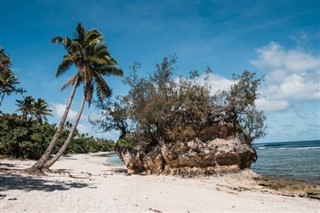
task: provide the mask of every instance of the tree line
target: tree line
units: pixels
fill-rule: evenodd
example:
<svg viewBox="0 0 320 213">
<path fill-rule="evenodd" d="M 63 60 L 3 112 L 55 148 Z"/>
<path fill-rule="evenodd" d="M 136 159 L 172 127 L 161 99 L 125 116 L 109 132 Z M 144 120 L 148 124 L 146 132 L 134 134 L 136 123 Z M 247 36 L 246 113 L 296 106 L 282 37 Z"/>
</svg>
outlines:
<svg viewBox="0 0 320 213">
<path fill-rule="evenodd" d="M 55 124 L 50 124 L 46 121 L 41 123 L 37 120 L 29 120 L 25 121 L 22 116 L 14 113 L 15 114 L 0 114 L 0 156 L 5 157 L 9 157 L 23 159 L 32 159 L 36 160 L 40 158 L 49 144 L 57 128 Z M 86 134 L 81 134 L 77 131 L 75 131 L 74 138 L 64 154 L 85 153 L 103 151 L 114 151 L 115 144 L 112 140 L 108 140 L 100 138 L 95 138 Z M 72 127 L 71 123 L 67 122 L 61 134 L 61 136 L 57 142 L 57 145 L 53 151 L 53 153 L 57 153 L 69 134 Z"/>
</svg>

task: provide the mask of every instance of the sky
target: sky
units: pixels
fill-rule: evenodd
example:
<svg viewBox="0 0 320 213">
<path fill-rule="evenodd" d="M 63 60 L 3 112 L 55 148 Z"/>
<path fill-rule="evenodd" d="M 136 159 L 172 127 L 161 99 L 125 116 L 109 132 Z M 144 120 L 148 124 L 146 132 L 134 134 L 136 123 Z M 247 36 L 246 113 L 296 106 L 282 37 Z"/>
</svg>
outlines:
<svg viewBox="0 0 320 213">
<path fill-rule="evenodd" d="M 72 37 L 78 23 L 81 22 L 86 29 L 96 29 L 104 35 L 104 39 L 112 57 L 116 60 L 126 76 L 129 72 L 129 68 L 136 60 L 143 65 L 139 71 L 141 75 L 151 74 L 155 69 L 155 65 L 161 62 L 163 58 L 176 54 L 178 59 L 174 76 L 187 75 L 191 69 L 203 73 L 208 66 L 215 72 L 209 77 L 213 88 L 228 89 L 232 83 L 232 73 L 240 74 L 245 70 L 256 72 L 258 77 L 265 76 L 260 91 L 261 96 L 256 102 L 257 108 L 264 111 L 267 118 L 267 136 L 257 142 L 276 142 L 320 139 L 320 1 L 288 1 L 248 1 L 192 1 L 182 0 L 160 1 L 129 1 L 77 0 L 63 1 L 43 0 L 39 1 L 23 0 L 0 0 L 0 44 L 12 60 L 11 68 L 21 82 L 21 86 L 28 91 L 26 95 L 31 95 L 35 98 L 44 98 L 49 104 L 54 116 L 49 118 L 49 122 L 57 123 L 64 110 L 71 88 L 61 91 L 61 86 L 77 71 L 74 67 L 57 79 L 54 75 L 59 64 L 66 53 L 62 46 L 50 43 L 54 36 Z M 95 119 L 99 118 L 99 112 L 95 107 L 85 108 L 78 128 L 81 132 L 116 140 L 119 134 L 115 131 L 103 133 L 89 124 L 88 117 Z M 120 77 L 106 77 L 114 95 L 125 95 L 128 90 Z M 7 113 L 16 112 L 15 99 L 22 99 L 22 95 L 12 95 L 5 98 L 0 110 Z M 72 121 L 75 117 L 81 101 L 81 89 L 76 94 L 68 119 Z"/>
</svg>

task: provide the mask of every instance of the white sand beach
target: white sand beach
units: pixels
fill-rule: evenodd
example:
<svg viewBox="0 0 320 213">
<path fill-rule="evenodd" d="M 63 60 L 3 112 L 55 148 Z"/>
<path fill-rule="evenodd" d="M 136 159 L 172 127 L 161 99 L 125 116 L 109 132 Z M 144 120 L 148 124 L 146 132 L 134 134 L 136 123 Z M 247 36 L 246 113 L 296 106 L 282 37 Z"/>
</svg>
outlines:
<svg viewBox="0 0 320 213">
<path fill-rule="evenodd" d="M 295 197 L 285 196 L 257 184 L 253 178 L 255 174 L 249 170 L 236 174 L 229 174 L 221 176 L 199 177 L 189 179 L 175 176 L 128 175 L 124 172 L 125 168 L 120 166 L 106 164 L 106 158 L 97 156 L 93 154 L 82 154 L 62 158 L 52 168 L 54 173 L 50 173 L 45 177 L 38 177 L 22 174 L 15 169 L 29 168 L 34 161 L 0 160 L 0 178 L 1 184 L 0 213 L 15 212 L 186 212 L 306 212 L 320 212 L 320 204 L 319 200 L 296 196 Z"/>
</svg>

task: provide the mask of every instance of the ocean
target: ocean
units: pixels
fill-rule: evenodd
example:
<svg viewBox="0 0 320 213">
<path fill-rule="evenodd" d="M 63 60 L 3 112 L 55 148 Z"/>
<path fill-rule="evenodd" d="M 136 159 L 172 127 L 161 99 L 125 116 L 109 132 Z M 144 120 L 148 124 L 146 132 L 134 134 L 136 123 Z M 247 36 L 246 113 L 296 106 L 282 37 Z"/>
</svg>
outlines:
<svg viewBox="0 0 320 213">
<path fill-rule="evenodd" d="M 301 180 L 309 182 L 316 183 L 320 184 L 320 140 L 313 141 L 305 141 L 287 142 L 257 143 L 252 145 L 256 150 L 258 155 L 258 159 L 256 163 L 252 164 L 251 169 L 259 174 L 269 176 L 286 178 L 290 179 Z M 111 154 L 107 156 L 107 162 L 115 164 L 123 164 L 122 162 L 116 154 Z"/>
<path fill-rule="evenodd" d="M 256 163 L 252 164 L 252 170 L 262 175 L 292 179 L 299 180 L 320 184 L 320 140 L 314 140 L 312 141 L 306 141 L 284 142 L 262 143 L 257 143 L 253 145 L 256 150 L 258 155 L 258 159 Z"/>
<path fill-rule="evenodd" d="M 110 153 L 106 155 L 107 159 L 107 162 L 113 164 L 119 165 L 123 165 L 124 164 L 116 153 Z"/>
</svg>

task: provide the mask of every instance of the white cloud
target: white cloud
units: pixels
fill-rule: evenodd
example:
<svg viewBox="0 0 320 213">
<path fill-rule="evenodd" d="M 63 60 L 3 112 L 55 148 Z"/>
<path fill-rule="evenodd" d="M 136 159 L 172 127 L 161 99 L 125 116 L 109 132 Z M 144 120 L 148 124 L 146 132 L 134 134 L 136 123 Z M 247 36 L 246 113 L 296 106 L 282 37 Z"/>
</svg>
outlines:
<svg viewBox="0 0 320 213">
<path fill-rule="evenodd" d="M 286 97 L 295 99 L 310 100 L 315 100 L 320 99 L 320 95 L 319 82 L 315 82 L 318 80 L 316 79 L 309 78 L 312 76 L 304 75 L 292 74 L 283 80 L 283 81 L 279 87 L 279 92 L 281 96 L 282 97 Z"/>
<path fill-rule="evenodd" d="M 289 108 L 289 103 L 285 100 L 274 99 L 274 96 L 269 96 L 269 98 L 261 98 L 257 100 L 256 101 L 256 105 L 258 109 L 271 112 L 274 111 L 281 111 Z M 214 73 L 210 73 L 207 81 L 211 88 L 211 93 L 214 94 L 220 90 L 220 91 L 225 90 L 225 91 L 229 91 L 232 85 L 236 83 L 235 81 L 225 78 Z M 273 85 L 272 87 L 272 85 L 266 89 L 263 93 L 275 94 L 279 90 L 278 86 Z M 205 80 L 206 74 L 202 74 L 197 80 L 200 85 L 206 85 Z M 281 75 L 280 71 L 279 73 L 279 77 Z"/>
<path fill-rule="evenodd" d="M 286 109 L 289 108 L 289 104 L 284 100 L 270 100 L 270 101 L 266 99 L 259 99 L 255 101 L 257 108 L 266 111 L 281 111 Z"/>
<path fill-rule="evenodd" d="M 258 54 L 258 59 L 250 62 L 255 66 L 266 73 L 265 77 L 266 81 L 262 89 L 262 93 L 263 99 L 257 100 L 257 105 L 262 109 L 266 111 L 280 111 L 289 108 L 290 101 L 302 101 L 306 100 L 311 101 L 316 101 L 320 100 L 320 57 L 307 53 L 300 49 L 286 50 L 281 46 L 274 42 L 272 42 L 265 47 L 259 48 L 256 50 Z"/>
<path fill-rule="evenodd" d="M 235 82 L 236 81 L 230 80 L 219 75 L 214 73 L 210 73 L 209 72 L 208 77 L 205 73 L 201 75 L 196 79 L 195 83 L 200 85 L 203 86 L 209 86 L 210 91 L 212 95 L 216 94 L 219 91 L 229 91 L 231 87 Z M 178 78 L 175 79 L 176 84 L 177 83 L 181 80 L 179 76 Z M 184 77 L 183 80 L 185 80 Z"/>
<path fill-rule="evenodd" d="M 90 113 L 88 117 L 88 121 L 90 119 L 91 121 L 92 119 L 92 121 L 101 119 L 101 115 L 99 112 L 99 114 L 95 111 L 90 111 Z"/>
<path fill-rule="evenodd" d="M 236 83 L 232 80 L 228 80 L 230 79 L 225 78 L 214 73 L 209 73 L 208 80 L 208 84 L 210 85 L 211 89 L 211 93 L 214 94 L 220 90 L 220 91 L 224 90 L 226 91 L 230 90 L 232 84 Z M 197 80 L 201 85 L 205 85 L 206 84 L 205 77 L 206 79 L 206 74 L 202 74 Z"/>
<path fill-rule="evenodd" d="M 63 115 L 63 114 L 65 110 L 66 106 L 65 104 L 56 103 L 51 105 L 53 105 L 53 115 L 58 119 L 60 120 Z M 76 120 L 75 119 L 77 115 L 77 112 L 71 109 L 69 111 L 67 120 L 70 121 Z"/>
<path fill-rule="evenodd" d="M 89 127 L 86 125 L 82 123 L 79 123 L 77 126 L 77 130 L 78 130 L 80 134 L 84 134 L 88 133 L 90 135 L 92 134 L 91 127 Z"/>
<path fill-rule="evenodd" d="M 292 104 L 295 101 L 316 101 L 320 100 L 320 58 L 305 52 L 300 49 L 286 50 L 281 46 L 274 42 L 272 42 L 265 47 L 259 48 L 256 50 L 258 54 L 258 58 L 250 63 L 266 73 L 262 88 L 260 90 L 261 98 L 256 101 L 257 108 L 268 112 L 282 111 L 293 107 Z M 208 81 L 211 87 L 211 92 L 215 93 L 219 90 L 224 90 L 228 91 L 235 82 L 213 73 L 209 74 Z M 197 81 L 202 85 L 206 84 L 205 79 L 206 75 L 202 74 Z"/>
<path fill-rule="evenodd" d="M 308 70 L 320 70 L 320 61 L 317 57 L 299 50 L 291 50 L 287 51 L 282 47 L 278 43 L 272 42 L 264 48 L 259 48 L 256 50 L 259 55 L 258 59 L 250 62 L 257 67 L 263 67 L 270 70 L 278 69 L 282 69 L 287 70 L 291 72 L 304 72 Z"/>
</svg>

